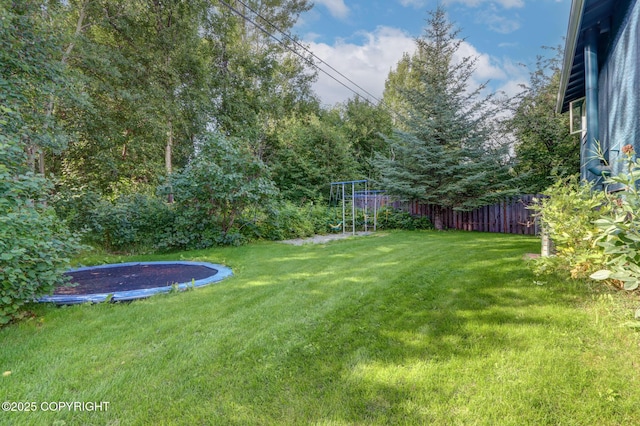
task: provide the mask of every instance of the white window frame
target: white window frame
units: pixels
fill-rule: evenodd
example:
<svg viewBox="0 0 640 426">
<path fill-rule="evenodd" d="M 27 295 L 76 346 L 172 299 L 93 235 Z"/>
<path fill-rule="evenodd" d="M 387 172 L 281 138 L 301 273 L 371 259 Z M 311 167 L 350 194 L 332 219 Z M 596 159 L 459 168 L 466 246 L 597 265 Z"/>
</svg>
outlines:
<svg viewBox="0 0 640 426">
<path fill-rule="evenodd" d="M 581 134 L 585 133 L 587 129 L 586 124 L 586 98 L 583 97 L 574 101 L 570 102 L 569 106 L 570 118 L 570 134 Z M 577 119 L 576 113 L 580 113 L 579 121 Z M 578 122 L 580 126 L 575 126 Z"/>
</svg>

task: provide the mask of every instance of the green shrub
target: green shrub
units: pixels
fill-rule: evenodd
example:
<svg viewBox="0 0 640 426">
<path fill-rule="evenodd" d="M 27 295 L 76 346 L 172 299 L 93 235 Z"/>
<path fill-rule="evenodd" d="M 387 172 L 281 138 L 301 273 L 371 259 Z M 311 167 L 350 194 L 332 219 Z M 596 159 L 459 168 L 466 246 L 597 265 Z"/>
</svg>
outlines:
<svg viewBox="0 0 640 426">
<path fill-rule="evenodd" d="M 239 219 L 232 229 L 224 231 L 218 222 L 214 220 L 204 211 L 196 209 L 187 209 L 174 205 L 172 209 L 173 214 L 171 223 L 161 230 L 159 228 L 155 248 L 160 251 L 173 251 L 178 250 L 201 249 L 224 245 L 238 246 L 246 243 L 250 240 L 239 230 L 243 225 L 243 220 Z"/>
<path fill-rule="evenodd" d="M 381 229 L 392 229 L 415 230 L 433 229 L 432 223 L 428 217 L 422 216 L 413 216 L 408 212 L 400 209 L 396 209 L 387 206 L 379 210 L 378 213 L 377 226 Z"/>
<path fill-rule="evenodd" d="M 336 216 L 330 207 L 329 209 L 324 202 L 310 202 L 299 208 L 303 209 L 305 216 L 310 222 L 313 229 L 313 234 L 326 234 L 332 231 L 330 224 L 334 224 L 336 220 Z"/>
<path fill-rule="evenodd" d="M 288 201 L 281 201 L 283 202 L 271 203 L 264 213 L 260 217 L 253 230 L 253 237 L 275 241 L 296 238 L 301 238 L 311 236 L 317 232 L 311 214 L 312 203 L 311 205 L 299 207 Z"/>
<path fill-rule="evenodd" d="M 77 231 L 89 230 L 93 221 L 96 208 L 103 198 L 100 193 L 83 185 L 76 186 L 67 182 L 57 181 L 55 191 L 51 198 L 51 203 L 59 217 L 65 220 L 70 229 Z"/>
<path fill-rule="evenodd" d="M 640 194 L 637 186 L 640 179 L 640 160 L 634 159 L 634 150 L 630 144 L 622 148 L 625 155 L 626 172 L 611 177 L 606 180 L 607 185 L 621 186 L 625 190 L 608 195 L 608 205 L 610 209 L 595 222 L 599 232 L 597 238 L 598 245 L 602 247 L 607 258 L 607 264 L 605 268 L 591 275 L 594 280 L 610 280 L 620 284 L 625 290 L 634 290 L 638 288 L 640 283 Z"/>
<path fill-rule="evenodd" d="M 51 293 L 55 287 L 66 283 L 63 273 L 68 266 L 70 257 L 76 254 L 81 248 L 78 240 L 58 218 L 53 208 L 47 205 L 47 194 L 53 188 L 49 181 L 32 173 L 20 173 L 7 161 L 0 164 L 0 325 L 5 324 L 20 315 L 20 308 L 26 303 Z M 23 154 L 19 148 L 0 142 L 0 156 L 4 159 L 19 157 Z"/>
<path fill-rule="evenodd" d="M 112 201 L 103 199 L 95 207 L 92 212 L 90 224 L 91 234 L 94 242 L 109 250 L 126 251 L 142 250 L 154 247 L 159 241 L 163 231 L 171 226 L 174 220 L 173 213 L 163 200 L 153 195 L 139 194 L 132 194 L 119 197 Z"/>
<path fill-rule="evenodd" d="M 317 234 L 325 234 L 333 232 L 342 232 L 342 212 L 341 207 L 328 207 L 324 204 L 310 202 L 302 206 L 297 206 L 288 201 L 279 201 L 271 204 L 265 211 L 260 214 L 252 227 L 248 226 L 247 229 L 252 229 L 252 234 L 248 237 L 253 238 L 276 240 L 307 237 Z M 431 224 L 428 218 L 413 217 L 407 213 L 392 210 L 386 211 L 382 210 L 378 217 L 378 228 L 383 229 L 431 229 Z M 364 229 L 364 213 L 363 209 L 356 209 L 356 226 L 358 230 Z M 347 230 L 351 232 L 351 210 L 347 209 L 345 218 Z M 368 229 L 373 231 L 373 213 L 370 209 L 367 220 Z"/>
<path fill-rule="evenodd" d="M 535 263 L 535 269 L 537 273 L 557 273 L 575 278 L 586 278 L 591 273 L 602 266 L 605 261 L 603 250 L 594 243 L 599 230 L 594 223 L 600 216 L 608 214 L 610 208 L 604 192 L 595 190 L 586 182 L 579 182 L 578 177 L 574 176 L 558 181 L 544 192 L 545 197 L 539 199 L 531 208 L 535 210 L 543 226 L 553 242 L 555 249 L 555 256 L 541 257 Z"/>
<path fill-rule="evenodd" d="M 59 216 L 63 217 L 72 229 L 83 232 L 85 242 L 112 251 L 125 251 L 129 252 L 153 249 L 160 241 L 166 230 L 172 226 L 174 219 L 174 214 L 171 208 L 160 198 L 147 192 L 124 194 L 119 195 L 113 198 L 106 198 L 96 192 L 86 188 L 72 188 L 61 185 L 54 199 L 53 204 Z"/>
<path fill-rule="evenodd" d="M 249 151 L 246 145 L 217 134 L 209 134 L 200 142 L 198 154 L 182 170 L 173 174 L 166 187 L 173 192 L 175 200 L 175 219 L 173 225 L 165 233 L 158 247 L 166 250 L 179 249 L 203 248 L 219 245 L 238 245 L 247 241 L 247 237 L 243 234 L 243 229 L 252 223 L 249 213 L 264 208 L 277 193 L 277 189 L 268 177 L 266 166 Z"/>
<path fill-rule="evenodd" d="M 72 223 L 75 229 L 86 230 L 86 242 L 111 251 L 143 251 L 152 249 L 164 251 L 207 248 L 218 245 L 241 245 L 255 235 L 254 217 L 249 212 L 262 210 L 278 192 L 268 177 L 266 167 L 241 144 L 220 135 L 209 134 L 201 141 L 197 155 L 182 169 L 173 174 L 161 189 L 158 197 L 148 189 L 130 185 L 118 186 L 117 195 L 107 198 L 85 188 L 66 188 L 63 184 L 55 203 L 56 209 Z M 175 202 L 170 205 L 164 202 L 169 191 L 173 194 Z M 283 222 L 290 223 L 293 217 L 291 212 L 289 219 Z"/>
</svg>

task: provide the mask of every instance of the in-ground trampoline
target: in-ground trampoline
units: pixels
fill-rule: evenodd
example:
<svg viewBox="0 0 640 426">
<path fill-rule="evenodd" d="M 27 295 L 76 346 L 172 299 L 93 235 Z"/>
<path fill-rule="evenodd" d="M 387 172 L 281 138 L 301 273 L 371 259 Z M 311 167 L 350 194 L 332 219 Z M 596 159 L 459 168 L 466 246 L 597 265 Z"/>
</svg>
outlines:
<svg viewBox="0 0 640 426">
<path fill-rule="evenodd" d="M 63 305 L 85 303 L 99 303 L 107 300 L 116 301 L 128 301 L 147 297 L 161 293 L 166 293 L 174 289 L 182 290 L 192 287 L 199 287 L 220 281 L 232 275 L 231 269 L 222 265 L 200 262 L 176 261 L 164 261 L 160 262 L 134 262 L 77 268 L 66 272 L 71 278 L 71 283 L 76 285 L 56 288 L 52 296 L 42 297 L 39 301 Z"/>
</svg>

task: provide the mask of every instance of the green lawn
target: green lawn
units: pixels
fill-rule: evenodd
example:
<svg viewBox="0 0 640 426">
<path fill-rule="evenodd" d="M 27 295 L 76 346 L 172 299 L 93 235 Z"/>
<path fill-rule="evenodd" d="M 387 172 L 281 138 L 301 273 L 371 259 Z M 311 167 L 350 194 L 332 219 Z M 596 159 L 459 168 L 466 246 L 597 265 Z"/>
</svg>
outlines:
<svg viewBox="0 0 640 426">
<path fill-rule="evenodd" d="M 37 403 L 37 412 L 1 412 L 0 424 L 108 424 L 112 425 L 151 424 L 307 424 L 330 425 L 354 424 L 605 425 L 640 424 L 640 381 L 639 334 L 623 324 L 633 318 L 633 301 L 628 294 L 596 295 L 581 284 L 537 280 L 527 268 L 522 254 L 539 250 L 539 240 L 528 237 L 452 232 L 391 232 L 319 245 L 291 246 L 273 242 L 164 256 L 147 256 L 136 260 L 186 259 L 223 263 L 233 268 L 235 276 L 215 285 L 126 304 L 106 304 L 69 307 L 35 306 L 36 317 L 0 331 L 0 400 Z M 42 411 L 42 402 L 109 402 L 107 411 Z"/>
</svg>

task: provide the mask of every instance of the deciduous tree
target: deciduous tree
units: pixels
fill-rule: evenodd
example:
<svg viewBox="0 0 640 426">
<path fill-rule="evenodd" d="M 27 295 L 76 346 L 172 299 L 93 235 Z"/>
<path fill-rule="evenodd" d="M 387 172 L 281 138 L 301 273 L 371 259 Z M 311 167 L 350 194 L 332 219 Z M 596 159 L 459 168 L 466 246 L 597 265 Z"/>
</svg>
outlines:
<svg viewBox="0 0 640 426">
<path fill-rule="evenodd" d="M 41 26 L 42 3 L 33 1 L 11 2 L 1 0 L 0 5 L 0 103 L 0 326 L 17 316 L 22 305 L 50 292 L 57 286 L 65 283 L 63 272 L 68 265 L 70 256 L 77 252 L 78 243 L 48 203 L 52 185 L 45 177 L 34 173 L 34 152 L 51 145 L 56 130 L 45 113 L 46 101 L 52 90 L 51 84 L 65 79 L 54 57 L 56 43 L 53 34 Z"/>
<path fill-rule="evenodd" d="M 559 88 L 562 54 L 561 49 L 557 49 L 557 54 L 552 57 L 539 57 L 536 69 L 531 73 L 529 84 L 525 86 L 523 92 L 514 99 L 513 115 L 508 125 L 516 140 L 515 151 L 517 160 L 515 170 L 521 178 L 524 192 L 540 193 L 557 180 L 579 173 L 579 136 L 570 135 L 568 117 L 564 114 L 556 114 L 555 107 Z"/>
</svg>

